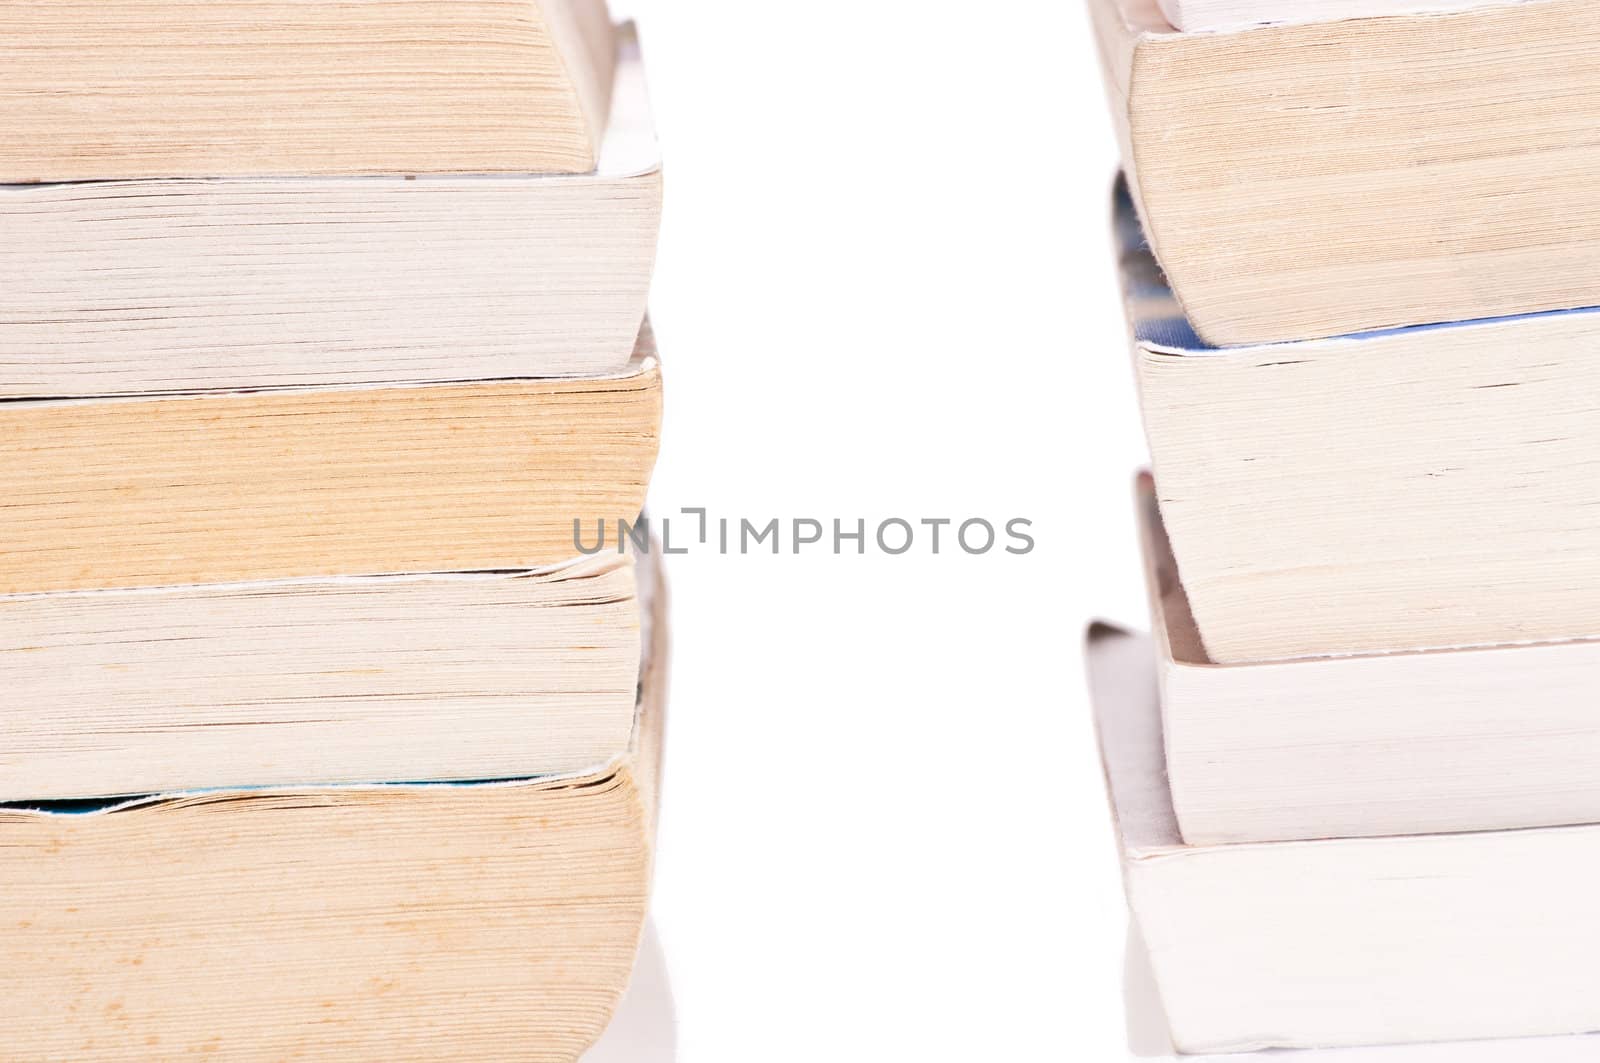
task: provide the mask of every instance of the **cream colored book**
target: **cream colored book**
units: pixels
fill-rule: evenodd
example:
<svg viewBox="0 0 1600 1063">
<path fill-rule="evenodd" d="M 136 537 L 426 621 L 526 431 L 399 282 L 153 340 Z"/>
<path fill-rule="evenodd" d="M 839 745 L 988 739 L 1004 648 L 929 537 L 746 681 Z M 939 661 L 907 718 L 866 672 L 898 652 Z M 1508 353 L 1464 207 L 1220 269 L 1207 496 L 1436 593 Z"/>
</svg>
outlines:
<svg viewBox="0 0 1600 1063">
<path fill-rule="evenodd" d="M 1234 31 L 1269 25 L 1327 22 L 1349 19 L 1450 13 L 1499 4 L 1530 2 L 1534 0 L 1159 0 L 1162 13 L 1175 28 L 1187 32 Z"/>
<path fill-rule="evenodd" d="M 1600 636 L 1600 483 L 1592 473 L 1600 432 L 1591 397 L 1600 385 L 1600 311 L 1567 312 L 1286 344 L 1215 350 L 1199 339 L 1172 299 L 1125 206 L 1120 229 L 1137 379 L 1162 515 L 1206 653 L 1219 662 L 1566 640 Z"/>
<path fill-rule="evenodd" d="M 1590 132 L 1600 118 L 1600 82 L 1578 58 L 1600 48 L 1592 0 L 1559 0 L 1489 5 L 1443 14 L 1418 14 L 1211 33 L 1178 33 L 1152 0 L 1090 0 L 1127 170 L 1156 254 L 1197 332 L 1213 345 L 1239 345 L 1337 335 L 1382 328 L 1600 305 L 1600 208 L 1591 192 L 1600 149 Z"/>
<path fill-rule="evenodd" d="M 1600 822 L 1600 793 L 1593 782 L 1600 769 L 1600 727 L 1593 710 L 1600 693 L 1600 642 L 1585 641 L 1514 647 L 1333 657 L 1284 662 L 1219 664 L 1207 656 L 1173 560 L 1147 478 L 1143 478 L 1139 499 L 1173 807 L 1186 842 L 1204 844 L 1501 829 Z"/>
<path fill-rule="evenodd" d="M 640 650 L 639 605 L 631 556 L 610 552 L 529 572 L 408 575 L 0 596 L 0 682 L 8 706 L 0 721 L 0 801 L 83 798 L 238 785 L 280 786 L 424 779 L 494 779 L 577 771 L 605 759 L 624 743 L 633 725 Z"/>
<path fill-rule="evenodd" d="M 397 573 L 528 569 L 564 561 L 577 553 L 578 530 L 637 518 L 657 451 L 661 411 L 660 372 L 647 326 L 632 362 L 620 373 L 590 378 L 270 391 L 111 399 L 0 402 L 0 484 L 5 542 L 0 554 L 0 594 Z"/>
<path fill-rule="evenodd" d="M 1593 991 L 1593 958 L 1600 949 L 1600 920 L 1592 896 L 1600 868 L 1600 826 L 1209 846 L 1184 845 L 1167 782 L 1152 648 L 1148 639 L 1098 625 L 1089 636 L 1089 672 L 1129 904 L 1149 951 L 1151 967 L 1176 1048 L 1191 1053 L 1568 1034 L 1600 1029 L 1600 1000 Z"/>
<path fill-rule="evenodd" d="M 655 594 L 635 725 L 605 756 L 579 770 L 507 782 L 212 790 L 165 794 L 115 804 L 0 807 L 0 934 L 14 991 L 0 1002 L 8 1059 L 96 1061 L 198 1057 L 233 1060 L 575 1060 L 601 1035 L 629 981 L 646 917 L 653 851 L 666 678 L 666 633 L 660 594 Z"/>
<path fill-rule="evenodd" d="M 602 374 L 626 365 L 645 310 L 661 208 L 661 170 L 639 56 L 631 28 L 623 28 L 609 123 L 592 173 L 406 177 L 238 177 L 210 180 L 147 180 L 0 186 L 0 398 Z M 296 5 L 307 12 L 396 8 L 384 1 L 346 8 L 317 3 Z"/>
<path fill-rule="evenodd" d="M 358 4 L 292 0 L 31 0 L 0 5 L 0 40 L 8 44 L 0 73 L 0 182 L 23 183 L 132 178 L 250 175 L 478 172 L 586 172 L 594 168 L 604 130 L 615 54 L 604 0 L 367 0 Z"/>
</svg>

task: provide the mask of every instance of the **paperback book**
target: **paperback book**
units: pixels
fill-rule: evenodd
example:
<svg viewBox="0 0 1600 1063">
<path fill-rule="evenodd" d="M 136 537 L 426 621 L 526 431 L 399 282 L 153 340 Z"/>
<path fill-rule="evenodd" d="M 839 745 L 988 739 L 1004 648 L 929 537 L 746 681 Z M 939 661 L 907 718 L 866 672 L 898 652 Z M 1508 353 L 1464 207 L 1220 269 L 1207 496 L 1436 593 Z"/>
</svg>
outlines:
<svg viewBox="0 0 1600 1063">
<path fill-rule="evenodd" d="M 1158 259 L 1196 331 L 1210 344 L 1232 346 L 1322 337 L 1393 327 L 1600 305 L 1600 209 L 1591 190 L 1600 147 L 1590 133 L 1600 115 L 1600 82 L 1582 57 L 1600 46 L 1591 0 L 1463 5 L 1461 10 L 1208 32 L 1177 32 L 1153 0 L 1090 0 L 1113 114 L 1131 189 Z"/>
<path fill-rule="evenodd" d="M 662 594 L 653 593 L 636 723 L 609 754 L 580 769 L 494 783 L 417 782 L 375 786 L 230 787 L 159 794 L 117 802 L 51 804 L 27 801 L 0 807 L 0 905 L 10 979 L 28 990 L 0 999 L 8 1055 L 21 1059 L 143 1059 L 194 1055 L 267 1060 L 517 1058 L 549 1063 L 574 1060 L 600 1036 L 628 984 L 645 923 L 652 865 L 666 676 Z"/>
<path fill-rule="evenodd" d="M 635 34 L 621 28 L 610 115 L 593 172 L 322 177 L 249 175 L 199 180 L 156 179 L 0 185 L 0 275 L 0 399 L 186 391 L 600 375 L 622 371 L 632 354 L 645 308 L 661 210 L 661 171 Z"/>
<path fill-rule="evenodd" d="M 1152 646 L 1147 638 L 1098 624 L 1088 635 L 1088 671 L 1130 908 L 1140 929 L 1176 1048 L 1185 1054 L 1568 1034 L 1600 1029 L 1600 1006 L 1591 990 L 1590 966 L 1600 938 L 1591 885 L 1600 861 L 1600 826 L 1226 845 L 1188 845 L 1179 832 L 1166 771 Z"/>
<path fill-rule="evenodd" d="M 574 557 L 577 520 L 634 520 L 641 510 L 659 442 L 661 374 L 647 327 L 630 364 L 619 372 L 598 377 L 0 402 L 0 433 L 10 458 L 0 465 L 0 492 L 9 506 L 7 549 L 0 553 L 0 594 L 401 573 L 529 569 Z"/>
<path fill-rule="evenodd" d="M 1118 229 L 1135 368 L 1161 515 L 1208 656 L 1218 663 L 1578 639 L 1600 634 L 1600 485 L 1590 471 L 1600 432 L 1590 397 L 1600 385 L 1600 311 L 1571 311 L 1222 350 L 1201 341 L 1173 298 L 1142 236 L 1130 203 L 1120 199 Z"/>
<path fill-rule="evenodd" d="M 0 85 L 0 183 L 33 183 L 177 177 L 411 173 L 581 173 L 593 170 L 603 136 L 616 56 L 605 0 L 373 0 L 352 4 L 265 0 L 34 0 L 0 6 L 0 38 L 9 44 Z"/>
</svg>

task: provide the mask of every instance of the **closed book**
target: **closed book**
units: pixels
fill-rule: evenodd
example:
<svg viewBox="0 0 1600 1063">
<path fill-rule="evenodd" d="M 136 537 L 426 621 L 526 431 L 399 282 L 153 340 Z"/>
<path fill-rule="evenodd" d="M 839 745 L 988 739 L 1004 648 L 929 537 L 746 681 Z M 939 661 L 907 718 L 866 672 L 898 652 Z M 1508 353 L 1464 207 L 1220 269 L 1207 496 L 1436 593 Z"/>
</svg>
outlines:
<svg viewBox="0 0 1600 1063">
<path fill-rule="evenodd" d="M 0 183 L 68 182 L 117 178 L 397 173 L 584 172 L 594 169 L 607 112 L 616 49 L 604 0 L 368 0 L 356 4 L 288 0 L 32 0 L 0 6 L 0 39 L 7 47 L 0 73 Z"/>
<path fill-rule="evenodd" d="M 599 375 L 626 366 L 645 310 L 661 207 L 661 170 L 639 54 L 631 27 L 623 27 L 607 124 L 594 167 L 577 174 L 525 173 L 408 176 L 261 176 L 254 172 L 206 180 L 156 179 L 0 185 L 0 380 L 0 399 L 229 389 Z M 338 6 L 298 4 L 307 13 Z"/>
<path fill-rule="evenodd" d="M 280 786 L 424 779 L 500 779 L 576 771 L 604 760 L 624 744 L 634 724 L 640 653 L 640 595 L 648 593 L 648 554 L 637 586 L 632 555 L 607 552 L 531 571 L 347 577 L 0 596 L 0 681 L 9 705 L 0 722 L 0 802 L 127 795 L 239 785 Z"/>
<path fill-rule="evenodd" d="M 600 1036 L 627 987 L 645 924 L 653 857 L 667 662 L 663 595 L 656 591 L 642 669 L 636 724 L 607 755 L 580 769 L 520 779 L 474 783 L 414 781 L 382 785 L 224 788 L 166 793 L 113 802 L 15 803 L 0 807 L 0 906 L 11 991 L 0 998 L 9 1058 L 95 1061 L 200 1056 L 242 1060 L 509 1059 L 572 1063 Z"/>
<path fill-rule="evenodd" d="M 1210 658 L 1220 663 L 1580 639 L 1600 635 L 1600 489 L 1591 471 L 1600 433 L 1590 397 L 1600 382 L 1600 311 L 1575 311 L 1405 329 L 1312 341 L 1218 349 L 1199 339 L 1169 291 L 1125 199 L 1118 224 L 1134 361 L 1160 511 L 1201 639 Z"/>
<path fill-rule="evenodd" d="M 621 372 L 588 378 L 512 380 L 452 384 L 304 389 L 0 403 L 0 497 L 6 498 L 5 549 L 0 551 L 0 594 L 400 573 L 527 569 L 565 561 L 595 537 L 595 525 L 637 521 L 656 454 L 661 410 L 660 373 L 647 327 L 632 362 Z"/>
<path fill-rule="evenodd" d="M 1139 502 L 1172 804 L 1186 843 L 1207 844 L 1500 829 L 1600 822 L 1600 799 L 1593 782 L 1600 765 L 1600 730 L 1591 708 L 1600 692 L 1600 642 L 1585 640 L 1536 645 L 1334 656 L 1286 661 L 1218 663 L 1205 650 L 1169 547 L 1148 478 L 1140 478 Z"/>
<path fill-rule="evenodd" d="M 1153 0 L 1090 0 L 1110 101 L 1131 186 L 1157 255 L 1198 334 L 1211 344 L 1229 346 L 1322 337 L 1390 327 L 1600 305 L 1600 210 L 1591 189 L 1600 149 L 1590 131 L 1600 119 L 1600 83 L 1590 58 L 1600 50 L 1600 25 L 1590 0 L 1476 4 L 1462 10 L 1204 32 L 1178 32 Z"/>
<path fill-rule="evenodd" d="M 1175 1047 L 1186 1054 L 1569 1034 L 1600 1029 L 1600 1009 L 1589 976 L 1600 936 L 1592 886 L 1600 861 L 1600 826 L 1586 826 L 1227 845 L 1186 845 L 1178 829 L 1165 764 L 1152 646 L 1147 638 L 1097 624 L 1089 635 L 1088 668 L 1129 905 L 1144 942 Z"/>
</svg>

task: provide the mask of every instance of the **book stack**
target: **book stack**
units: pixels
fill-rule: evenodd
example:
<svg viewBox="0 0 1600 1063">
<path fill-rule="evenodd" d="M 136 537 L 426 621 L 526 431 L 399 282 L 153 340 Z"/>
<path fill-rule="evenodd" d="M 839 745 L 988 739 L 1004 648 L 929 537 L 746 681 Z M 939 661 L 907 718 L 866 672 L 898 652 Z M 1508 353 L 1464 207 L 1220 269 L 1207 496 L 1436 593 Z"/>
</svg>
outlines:
<svg viewBox="0 0 1600 1063">
<path fill-rule="evenodd" d="M 1600 203 L 1593 175 L 1600 160 L 1600 17 L 1584 0 L 1161 0 L 1092 0 L 1096 30 L 1125 157 L 1113 207 L 1152 471 L 1138 483 L 1154 637 L 1093 628 L 1089 668 L 1130 900 L 1179 1050 L 1201 1052 L 1575 1033 L 1600 1029 L 1592 966 L 1600 931 L 1591 892 L 1600 866 Z"/>
<path fill-rule="evenodd" d="M 664 699 L 666 631 L 660 576 L 649 556 L 580 549 L 577 527 L 636 525 L 657 451 L 662 385 L 645 309 L 660 210 L 660 172 L 635 36 L 596 0 L 373 0 L 353 5 L 259 0 L 38 0 L 0 7 L 0 682 L 0 936 L 12 990 L 0 1005 L 7 1059 L 575 1059 L 601 1034 L 629 979 L 647 912 Z"/>
</svg>

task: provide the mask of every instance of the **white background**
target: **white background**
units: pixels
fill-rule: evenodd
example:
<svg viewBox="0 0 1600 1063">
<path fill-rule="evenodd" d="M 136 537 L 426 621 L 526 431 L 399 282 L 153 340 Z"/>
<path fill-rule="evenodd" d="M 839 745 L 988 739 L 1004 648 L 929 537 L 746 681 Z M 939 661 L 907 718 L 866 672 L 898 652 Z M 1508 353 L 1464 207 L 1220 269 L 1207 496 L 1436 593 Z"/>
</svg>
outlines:
<svg viewBox="0 0 1600 1063">
<path fill-rule="evenodd" d="M 684 1063 L 865 1060 L 1116 1060 L 1126 1053 L 1121 988 L 1125 913 L 1080 669 L 1080 633 L 1094 614 L 1144 624 L 1131 506 L 1132 474 L 1144 459 L 1109 234 L 1108 205 L 1116 154 L 1083 3 L 708 2 L 633 0 L 612 10 L 638 19 L 666 162 L 666 214 L 652 304 L 665 367 L 667 418 L 651 503 L 658 516 L 696 505 L 734 519 L 1032 518 L 1038 547 L 1030 556 L 875 555 L 691 556 L 672 559 L 674 673 L 655 911 L 675 994 Z"/>
<path fill-rule="evenodd" d="M 816 0 L 807 4 L 613 0 L 614 13 L 639 19 L 667 165 L 667 208 L 652 306 L 668 380 L 665 436 L 651 500 L 658 517 L 692 505 L 731 519 L 1031 518 L 1038 548 L 1028 557 L 911 554 L 730 556 L 701 552 L 673 559 L 674 674 L 655 914 L 676 1001 L 680 1063 L 1117 1061 L 1130 1058 L 1123 989 L 1126 917 L 1086 700 L 1079 639 L 1091 615 L 1145 624 L 1131 501 L 1133 472 L 1145 460 L 1109 236 L 1108 198 L 1117 155 L 1082 1 L 962 3 Z M 1281 1055 L 1337 1063 L 1589 1060 L 1600 1056 L 1593 1037 Z M 1134 984 L 1136 1042 L 1160 1051 L 1149 986 Z"/>
</svg>

